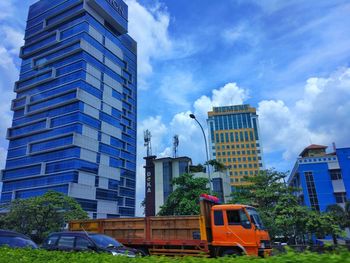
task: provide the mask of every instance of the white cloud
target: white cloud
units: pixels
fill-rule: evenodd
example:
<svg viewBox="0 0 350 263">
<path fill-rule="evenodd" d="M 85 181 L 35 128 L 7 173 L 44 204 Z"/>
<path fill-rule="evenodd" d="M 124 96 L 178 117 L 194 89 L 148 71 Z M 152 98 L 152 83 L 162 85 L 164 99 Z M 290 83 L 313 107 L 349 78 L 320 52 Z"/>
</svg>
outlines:
<svg viewBox="0 0 350 263">
<path fill-rule="evenodd" d="M 261 37 L 259 33 L 259 30 L 255 29 L 255 26 L 246 22 L 244 23 L 242 22 L 237 25 L 232 26 L 225 29 L 221 34 L 221 35 L 223 39 L 226 43 L 231 45 L 237 43 L 235 42 L 239 42 L 250 45 L 250 46 L 254 46 L 258 44 Z"/>
<path fill-rule="evenodd" d="M 14 83 L 18 78 L 18 70 L 15 65 L 14 60 L 10 53 L 5 47 L 0 45 L 0 90 L 1 94 L 0 99 L 0 113 L 1 111 L 0 120 L 0 129 L 1 145 L 8 144 L 2 139 L 6 137 L 6 132 L 7 128 L 11 126 L 12 113 L 10 109 L 11 101 L 15 96 L 15 95 L 12 89 Z"/>
<path fill-rule="evenodd" d="M 3 26 L 1 27 L 0 27 L 3 37 L 3 43 L 5 44 L 9 51 L 11 55 L 18 56 L 20 48 L 24 43 L 23 36 L 23 32 L 17 30 L 12 27 L 8 26 Z"/>
<path fill-rule="evenodd" d="M 14 11 L 13 1 L 11 0 L 8 0 L 4 1 L 0 1 L 0 20 L 3 20 L 13 15 Z"/>
<path fill-rule="evenodd" d="M 153 73 L 152 60 L 162 58 L 163 55 L 171 50 L 172 44 L 168 34 L 168 30 L 170 19 L 169 15 L 161 5 L 157 5 L 149 9 L 141 5 L 135 0 L 127 0 L 126 2 L 129 7 L 129 33 L 138 43 L 138 70 L 140 81 L 139 89 L 145 88 L 145 79 Z"/>
<path fill-rule="evenodd" d="M 334 141 L 340 146 L 349 146 L 347 131 L 350 129 L 350 119 L 348 115 L 350 111 L 350 68 L 339 70 L 327 78 L 311 78 L 306 81 L 303 94 L 301 98 L 288 106 L 282 101 L 270 100 L 266 100 L 259 103 L 258 112 L 260 116 L 260 124 L 262 133 L 264 150 L 268 153 L 282 151 L 284 159 L 289 160 L 294 160 L 304 147 L 312 143 L 329 145 Z"/>
<path fill-rule="evenodd" d="M 171 105 L 176 105 L 188 108 L 190 107 L 190 103 L 188 100 L 188 96 L 198 91 L 199 87 L 197 82 L 193 78 L 192 74 L 190 72 L 186 72 L 180 71 L 174 67 L 174 69 L 170 75 L 165 75 L 161 81 L 160 87 L 158 91 L 164 100 Z"/>
<path fill-rule="evenodd" d="M 231 105 L 236 105 L 243 104 L 249 97 L 249 91 L 243 88 L 238 87 L 236 83 L 229 83 L 218 89 L 213 89 L 211 98 L 203 95 L 199 99 L 195 101 L 194 105 L 195 113 L 203 118 L 207 118 L 207 112 L 213 109 L 211 108 L 213 107 Z"/>
</svg>

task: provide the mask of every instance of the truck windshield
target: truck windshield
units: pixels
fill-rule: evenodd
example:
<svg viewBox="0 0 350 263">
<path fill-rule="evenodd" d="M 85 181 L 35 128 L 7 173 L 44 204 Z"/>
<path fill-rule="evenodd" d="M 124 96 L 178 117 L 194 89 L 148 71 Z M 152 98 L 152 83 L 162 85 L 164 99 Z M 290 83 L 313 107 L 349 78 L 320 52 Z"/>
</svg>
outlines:
<svg viewBox="0 0 350 263">
<path fill-rule="evenodd" d="M 108 236 L 99 234 L 90 234 L 89 237 L 95 241 L 96 245 L 103 248 L 116 247 L 122 247 L 123 245 L 114 239 Z"/>
<path fill-rule="evenodd" d="M 246 207 L 248 214 L 249 214 L 252 221 L 252 223 L 254 223 L 257 228 L 261 230 L 265 229 L 265 226 L 264 226 L 262 221 L 261 218 L 258 213 L 254 208 L 248 207 L 247 209 Z"/>
</svg>

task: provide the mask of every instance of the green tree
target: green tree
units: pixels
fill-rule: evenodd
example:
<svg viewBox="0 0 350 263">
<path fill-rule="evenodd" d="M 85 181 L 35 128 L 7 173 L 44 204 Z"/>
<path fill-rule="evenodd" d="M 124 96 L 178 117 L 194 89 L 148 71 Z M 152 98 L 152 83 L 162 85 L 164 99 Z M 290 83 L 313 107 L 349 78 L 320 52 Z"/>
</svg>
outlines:
<svg viewBox="0 0 350 263">
<path fill-rule="evenodd" d="M 42 196 L 25 199 L 18 199 L 9 204 L 7 208 L 9 212 L 5 216 L 1 218 L 2 222 L 2 226 L 8 229 L 20 232 L 29 236 L 36 242 L 41 243 L 46 236 L 51 232 L 59 231 L 63 229 L 66 223 L 72 220 L 84 219 L 88 219 L 87 213 L 84 211 L 76 200 L 63 194 L 56 192 L 50 191 Z"/>
<path fill-rule="evenodd" d="M 340 229 L 344 229 L 348 227 L 350 227 L 350 201 L 346 202 L 346 203 L 344 208 L 336 204 L 327 206 L 326 211 L 331 219 Z M 337 230 L 332 233 L 334 244 L 337 244 L 337 238 L 339 234 Z"/>
<path fill-rule="evenodd" d="M 205 167 L 201 164 L 197 164 L 199 165 L 194 165 L 190 166 L 190 173 L 203 172 L 205 171 Z"/>
<path fill-rule="evenodd" d="M 304 242 L 305 236 L 310 236 L 315 233 L 317 237 L 322 237 L 329 234 L 334 235 L 340 235 L 340 229 L 333 217 L 328 213 L 321 213 L 312 211 L 306 207 L 299 205 L 299 199 L 293 194 L 299 190 L 285 185 L 285 179 L 288 174 L 271 169 L 258 172 L 258 175 L 251 177 L 245 177 L 246 184 L 236 187 L 236 191 L 232 195 L 232 202 L 255 206 L 258 210 L 272 238 L 281 237 L 290 243 Z"/>
<path fill-rule="evenodd" d="M 330 213 L 320 213 L 317 211 L 310 211 L 308 215 L 308 219 L 306 223 L 306 227 L 308 231 L 308 235 L 310 236 L 313 234 L 315 234 L 317 238 L 322 238 L 327 235 L 332 235 L 333 237 L 334 244 L 337 244 L 337 240 L 336 237 L 342 235 L 342 231 L 341 229 L 334 218 Z"/>
<path fill-rule="evenodd" d="M 199 206 L 199 195 L 205 193 L 209 194 L 209 188 L 207 187 L 208 179 L 204 178 L 194 178 L 192 174 L 185 174 L 173 179 L 172 184 L 174 190 L 168 197 L 166 201 L 159 211 L 158 215 L 162 216 L 171 215 L 198 215 L 200 211 Z"/>
<path fill-rule="evenodd" d="M 270 169 L 271 170 L 267 170 L 259 171 L 258 175 L 254 176 L 245 177 L 246 184 L 234 187 L 236 188 L 232 195 L 232 202 L 256 206 L 262 209 L 272 209 L 275 205 L 280 196 L 287 193 L 292 193 L 295 189 L 290 188 L 285 186 L 284 180 L 287 176 L 287 174 Z"/>
<path fill-rule="evenodd" d="M 215 172 L 220 172 L 225 171 L 226 167 L 223 163 L 220 162 L 215 159 L 211 159 L 213 160 L 210 160 L 204 164 L 208 165 L 208 164 L 213 167 Z"/>
<path fill-rule="evenodd" d="M 292 244 L 303 243 L 304 236 L 307 231 L 306 223 L 308 219 L 308 215 L 310 211 L 305 207 L 298 204 L 298 199 L 293 195 L 289 193 L 285 193 L 280 196 L 273 209 L 272 208 L 271 219 L 270 228 L 273 228 L 275 235 L 279 236 L 283 236 L 285 240 Z M 265 217 L 267 216 L 265 210 Z"/>
</svg>

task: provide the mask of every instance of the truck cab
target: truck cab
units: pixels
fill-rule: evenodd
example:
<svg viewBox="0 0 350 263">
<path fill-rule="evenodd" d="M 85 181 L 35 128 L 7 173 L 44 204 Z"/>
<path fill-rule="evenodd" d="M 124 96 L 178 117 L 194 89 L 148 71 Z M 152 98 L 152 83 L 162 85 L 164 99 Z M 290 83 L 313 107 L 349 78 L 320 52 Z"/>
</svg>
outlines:
<svg viewBox="0 0 350 263">
<path fill-rule="evenodd" d="M 212 250 L 215 254 L 212 256 L 239 255 L 253 255 L 266 256 L 271 253 L 271 247 L 269 234 L 265 228 L 257 211 L 254 207 L 237 204 L 227 204 L 221 205 L 216 203 L 212 198 L 202 197 L 201 200 L 201 212 L 203 221 L 206 226 L 206 233 L 204 233 L 204 238 L 206 238 L 213 248 Z"/>
</svg>

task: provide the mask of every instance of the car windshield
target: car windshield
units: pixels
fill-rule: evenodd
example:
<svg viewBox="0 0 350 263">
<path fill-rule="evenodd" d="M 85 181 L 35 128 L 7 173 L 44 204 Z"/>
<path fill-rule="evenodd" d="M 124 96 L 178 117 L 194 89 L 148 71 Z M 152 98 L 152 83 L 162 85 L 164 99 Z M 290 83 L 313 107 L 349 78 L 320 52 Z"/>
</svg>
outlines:
<svg viewBox="0 0 350 263">
<path fill-rule="evenodd" d="M 32 241 L 21 237 L 7 236 L 0 236 L 0 246 L 4 246 L 6 245 L 12 248 L 25 248 L 23 247 L 37 248 L 37 245 Z"/>
<path fill-rule="evenodd" d="M 114 239 L 110 237 L 105 235 L 95 234 L 93 235 L 89 235 L 91 239 L 95 242 L 97 246 L 104 248 L 113 247 L 122 247 L 123 245 Z"/>
<path fill-rule="evenodd" d="M 251 207 L 247 208 L 248 214 L 249 214 L 252 221 L 256 226 L 257 228 L 262 230 L 266 228 L 265 227 L 262 221 L 260 216 L 257 211 L 253 208 L 249 208 Z"/>
</svg>

